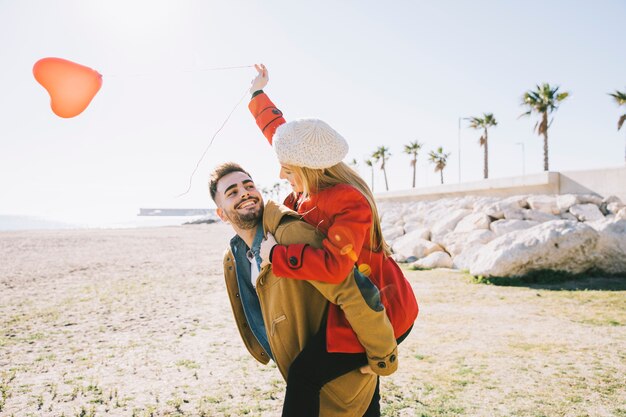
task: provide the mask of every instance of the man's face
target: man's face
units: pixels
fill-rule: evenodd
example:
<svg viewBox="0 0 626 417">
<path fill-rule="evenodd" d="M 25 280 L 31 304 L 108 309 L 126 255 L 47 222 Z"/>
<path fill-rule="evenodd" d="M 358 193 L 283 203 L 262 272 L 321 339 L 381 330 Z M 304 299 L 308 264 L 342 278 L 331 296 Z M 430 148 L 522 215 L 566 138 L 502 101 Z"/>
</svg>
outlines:
<svg viewBox="0 0 626 417">
<path fill-rule="evenodd" d="M 242 172 L 233 172 L 221 178 L 218 182 L 216 192 L 217 214 L 224 222 L 229 222 L 242 229 L 250 229 L 256 226 L 261 220 L 264 206 L 262 196 L 256 188 L 254 183 L 248 175 Z"/>
</svg>

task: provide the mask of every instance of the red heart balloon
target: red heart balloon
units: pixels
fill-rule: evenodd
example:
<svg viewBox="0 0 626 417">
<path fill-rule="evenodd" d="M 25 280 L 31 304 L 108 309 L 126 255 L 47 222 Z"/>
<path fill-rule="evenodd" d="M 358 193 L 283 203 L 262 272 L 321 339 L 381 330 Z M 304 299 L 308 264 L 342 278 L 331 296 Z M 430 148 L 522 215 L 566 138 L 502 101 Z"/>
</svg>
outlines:
<svg viewBox="0 0 626 417">
<path fill-rule="evenodd" d="M 90 68 L 61 58 L 43 58 L 35 63 L 33 70 L 34 77 L 49 93 L 51 100 L 51 108 L 56 115 L 65 118 L 75 117 L 85 110 L 101 87 L 102 83 L 102 75 Z"/>
</svg>

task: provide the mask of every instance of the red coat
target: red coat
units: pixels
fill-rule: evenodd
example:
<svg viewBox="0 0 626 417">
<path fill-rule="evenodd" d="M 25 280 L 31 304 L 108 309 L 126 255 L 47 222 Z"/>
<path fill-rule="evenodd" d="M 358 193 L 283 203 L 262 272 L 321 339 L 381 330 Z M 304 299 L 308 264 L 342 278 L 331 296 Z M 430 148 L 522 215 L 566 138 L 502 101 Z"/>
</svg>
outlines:
<svg viewBox="0 0 626 417">
<path fill-rule="evenodd" d="M 411 286 L 394 260 L 370 249 L 370 230 L 372 223 L 372 212 L 366 199 L 360 191 L 348 184 L 341 184 L 323 190 L 300 201 L 292 194 L 285 200 L 284 204 L 300 213 L 306 222 L 316 226 L 327 236 L 323 243 L 324 249 L 316 249 L 307 245 L 275 246 L 272 255 L 272 266 L 275 275 L 288 278 L 338 283 L 347 277 L 355 265 L 376 285 L 397 338 L 402 335 L 413 325 L 418 313 L 418 305 Z M 355 353 L 364 351 L 339 306 L 331 304 L 328 312 L 327 349 L 331 352 Z M 249 107 L 263 133 L 270 142 L 277 127 L 286 122 L 281 113 L 265 94 L 261 93 L 251 100 Z"/>
</svg>

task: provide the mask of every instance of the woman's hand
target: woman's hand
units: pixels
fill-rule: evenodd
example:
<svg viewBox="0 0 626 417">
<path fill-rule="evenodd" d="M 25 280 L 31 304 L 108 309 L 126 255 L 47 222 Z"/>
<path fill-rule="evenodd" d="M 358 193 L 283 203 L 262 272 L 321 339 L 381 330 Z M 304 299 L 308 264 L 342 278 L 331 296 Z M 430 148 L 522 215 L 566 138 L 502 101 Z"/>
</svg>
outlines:
<svg viewBox="0 0 626 417">
<path fill-rule="evenodd" d="M 359 369 L 362 374 L 369 374 L 376 375 L 376 374 L 369 365 L 364 365 L 366 366 L 363 366 Z"/>
<path fill-rule="evenodd" d="M 270 254 L 272 249 L 277 243 L 273 235 L 269 232 L 267 232 L 267 236 L 261 243 L 260 250 L 259 254 L 262 260 L 261 264 L 261 268 L 271 263 L 270 258 Z"/>
<path fill-rule="evenodd" d="M 262 64 L 255 64 L 255 68 L 258 73 L 256 77 L 252 80 L 250 90 L 251 95 L 256 91 L 264 89 L 267 84 L 269 80 L 267 68 Z"/>
</svg>

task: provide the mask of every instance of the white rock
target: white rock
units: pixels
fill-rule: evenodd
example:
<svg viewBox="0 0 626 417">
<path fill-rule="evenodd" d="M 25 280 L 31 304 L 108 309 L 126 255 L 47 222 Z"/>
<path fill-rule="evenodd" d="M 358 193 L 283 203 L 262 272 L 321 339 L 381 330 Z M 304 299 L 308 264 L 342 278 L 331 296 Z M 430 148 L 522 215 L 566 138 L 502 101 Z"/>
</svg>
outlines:
<svg viewBox="0 0 626 417">
<path fill-rule="evenodd" d="M 612 214 L 617 214 L 622 208 L 626 207 L 626 205 L 625 205 L 620 202 L 608 202 L 606 208 L 607 206 L 607 211 Z"/>
<path fill-rule="evenodd" d="M 469 232 L 453 232 L 445 235 L 440 244 L 452 257 L 454 257 L 465 251 L 469 246 L 480 244 L 485 244 L 497 237 L 493 231 L 484 229 L 480 229 Z"/>
<path fill-rule="evenodd" d="M 474 245 L 467 247 L 464 251 L 457 255 L 453 257 L 453 268 L 461 270 L 469 270 L 471 265 L 482 249 L 486 245 L 480 244 L 474 244 Z"/>
<path fill-rule="evenodd" d="M 405 263 L 407 258 L 407 257 L 401 254 L 400 254 L 395 253 L 390 256 L 395 262 L 400 263 Z"/>
<path fill-rule="evenodd" d="M 568 212 L 566 212 L 561 214 L 561 218 L 565 220 L 574 221 L 578 221 L 578 218 L 572 214 Z"/>
<path fill-rule="evenodd" d="M 577 195 L 571 194 L 566 194 L 562 195 L 556 195 L 556 203 L 560 213 L 564 213 L 568 211 L 570 207 L 576 204 L 580 204 L 580 201 Z"/>
<path fill-rule="evenodd" d="M 541 223 L 546 221 L 559 220 L 560 218 L 559 216 L 535 210 L 529 209 L 523 209 L 524 220 L 529 220 L 536 221 Z"/>
<path fill-rule="evenodd" d="M 397 238 L 403 236 L 404 232 L 404 228 L 401 226 L 388 226 L 390 227 L 382 228 L 382 232 L 384 237 L 388 242 L 393 241 Z"/>
<path fill-rule="evenodd" d="M 468 215 L 461 219 L 454 229 L 454 232 L 469 232 L 474 230 L 483 229 L 488 229 L 491 222 L 490 217 L 484 213 L 476 212 Z"/>
<path fill-rule="evenodd" d="M 580 194 L 582 195 L 578 195 L 579 203 L 580 204 L 593 204 L 599 207 L 602 203 L 603 201 L 601 197 L 597 195 L 589 194 Z"/>
<path fill-rule="evenodd" d="M 600 220 L 604 218 L 604 217 L 599 208 L 594 204 L 578 204 L 571 207 L 569 211 L 579 219 L 579 221 L 589 221 Z"/>
<path fill-rule="evenodd" d="M 620 209 L 616 215 L 616 218 L 619 219 L 626 219 L 626 207 L 621 209 Z"/>
<path fill-rule="evenodd" d="M 428 240 L 430 239 L 430 230 L 424 227 L 424 225 L 420 223 L 405 223 L 404 228 L 405 235 L 416 230 L 420 230 L 422 232 L 420 236 L 422 238 Z"/>
<path fill-rule="evenodd" d="M 539 224 L 539 222 L 527 220 L 497 220 L 499 221 L 492 222 L 490 226 L 491 230 L 498 236 L 500 236 L 513 231 L 517 231 L 530 228 L 535 226 Z"/>
<path fill-rule="evenodd" d="M 445 234 L 451 232 L 463 218 L 471 213 L 471 211 L 466 209 L 458 209 L 451 212 L 449 212 L 441 218 L 432 226 L 431 231 L 432 239 L 436 242 L 436 236 L 440 237 Z"/>
<path fill-rule="evenodd" d="M 603 199 L 602 201 L 608 205 L 608 204 L 615 203 L 623 204 L 620 198 L 616 196 L 612 195 Z"/>
<path fill-rule="evenodd" d="M 474 212 L 486 212 L 489 208 L 494 206 L 494 205 L 500 201 L 500 198 L 496 197 L 477 197 L 473 208 Z"/>
<path fill-rule="evenodd" d="M 524 218 L 524 214 L 523 209 L 519 209 L 505 208 L 503 211 L 504 219 L 509 220 L 523 220 Z"/>
<path fill-rule="evenodd" d="M 447 253 L 443 252 L 435 252 L 411 264 L 419 268 L 452 268 L 452 258 Z"/>
<path fill-rule="evenodd" d="M 626 220 L 618 219 L 613 221 L 609 220 L 602 220 L 594 222 L 593 227 L 599 232 L 599 237 L 595 252 L 595 268 L 608 273 L 626 273 Z"/>
<path fill-rule="evenodd" d="M 527 207 L 527 202 L 526 197 L 518 196 L 514 196 L 496 202 L 489 205 L 484 206 L 482 210 L 484 213 L 495 219 L 505 219 L 505 212 L 514 212 L 517 210 Z"/>
<path fill-rule="evenodd" d="M 437 244 L 424 239 L 418 238 L 419 234 L 415 234 L 412 232 L 399 238 L 393 242 L 392 248 L 393 252 L 407 257 L 414 256 L 419 259 L 424 257 L 435 251 L 443 251 L 443 249 Z"/>
<path fill-rule="evenodd" d="M 549 214 L 560 214 L 560 210 L 556 202 L 556 197 L 552 196 L 544 195 L 534 195 L 529 197 L 528 197 L 527 201 L 531 209 L 535 210 L 542 211 Z"/>
<path fill-rule="evenodd" d="M 400 220 L 402 220 L 402 210 L 398 207 L 391 207 L 393 208 L 388 208 L 379 212 L 380 218 L 382 224 L 386 224 L 393 225 Z"/>
<path fill-rule="evenodd" d="M 548 269 L 561 270 L 573 273 L 581 273 L 591 268 L 594 262 L 593 254 L 600 235 L 594 229 L 582 223 L 560 220 L 543 223 L 530 229 L 512 232 L 499 237 L 480 248 L 472 260 L 469 268 L 471 275 L 496 276 L 514 276 L 523 275 L 535 270 Z"/>
</svg>

